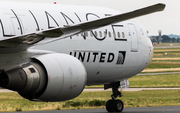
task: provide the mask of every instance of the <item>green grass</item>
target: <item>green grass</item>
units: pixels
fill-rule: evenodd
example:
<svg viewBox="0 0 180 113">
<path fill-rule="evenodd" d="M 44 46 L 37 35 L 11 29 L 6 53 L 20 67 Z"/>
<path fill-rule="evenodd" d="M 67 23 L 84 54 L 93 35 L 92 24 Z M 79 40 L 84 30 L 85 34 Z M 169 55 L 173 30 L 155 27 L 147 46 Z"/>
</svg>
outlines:
<svg viewBox="0 0 180 113">
<path fill-rule="evenodd" d="M 180 58 L 180 48 L 155 48 L 154 51 L 154 56 L 152 57 L 157 58 Z M 173 60 L 167 59 L 169 60 L 155 60 L 151 61 L 150 65 L 145 69 L 153 69 L 168 68 L 180 68 L 180 60 Z M 167 55 L 164 54 L 167 53 Z M 180 44 L 179 42 L 178 44 Z"/>
<path fill-rule="evenodd" d="M 161 51 L 166 50 L 177 50 L 177 52 L 180 48 L 154 48 L 155 52 L 157 50 L 163 50 Z"/>
<path fill-rule="evenodd" d="M 180 74 L 169 74 L 165 75 L 153 75 L 147 76 L 149 75 L 145 76 L 135 76 L 129 79 L 130 83 L 130 87 L 150 87 L 154 88 L 159 87 L 180 87 Z"/>
<path fill-rule="evenodd" d="M 180 53 L 180 51 L 161 51 L 159 52 L 154 52 L 154 54 L 163 54 L 167 53 L 167 55 L 170 54 L 174 54 L 179 55 Z"/>
<path fill-rule="evenodd" d="M 91 86 L 87 86 L 84 88 L 104 88 L 104 85 L 93 85 Z"/>
<path fill-rule="evenodd" d="M 129 78 L 130 83 L 130 87 L 133 88 L 163 88 L 172 87 L 170 88 L 175 87 L 180 87 L 180 74 L 168 74 L 166 75 L 155 75 L 139 76 L 135 76 L 131 78 Z M 86 88 L 104 88 L 104 86 L 102 85 L 97 85 L 93 86 L 86 86 Z"/>
<path fill-rule="evenodd" d="M 16 93 L 0 93 L 0 110 L 1 112 L 16 111 L 29 111 L 34 110 L 32 111 L 39 110 L 55 110 L 74 109 L 82 109 L 101 108 L 105 108 L 105 104 L 107 100 L 111 99 L 110 96 L 113 93 L 110 91 L 105 91 L 101 92 L 84 92 L 78 97 L 72 100 L 63 102 L 47 102 L 49 103 L 43 102 L 32 102 L 21 97 Z M 142 107 L 161 106 L 173 106 L 180 105 L 180 90 L 155 90 L 153 91 L 148 91 L 128 92 L 122 92 L 124 96 L 121 98 L 124 103 L 125 107 Z"/>
<path fill-rule="evenodd" d="M 154 57 L 180 57 L 180 48 L 154 48 Z M 167 55 L 164 54 L 167 53 Z"/>
<path fill-rule="evenodd" d="M 178 62 L 151 62 L 146 69 L 155 69 L 168 68 L 180 68 L 180 63 Z"/>
<path fill-rule="evenodd" d="M 123 100 L 125 104 L 125 106 L 130 107 L 143 107 L 160 106 L 175 106 L 180 104 L 180 100 L 179 96 L 180 98 L 179 92 L 180 94 L 180 90 L 165 90 L 167 91 L 163 90 L 162 91 L 160 90 L 156 90 L 152 91 L 147 91 L 133 92 L 129 92 L 123 93 L 125 96 L 124 95 Z"/>
<path fill-rule="evenodd" d="M 171 63 L 178 62 L 179 64 L 180 60 L 153 60 L 150 62 L 162 62 Z"/>
<path fill-rule="evenodd" d="M 170 44 L 173 44 L 173 46 L 179 46 L 180 44 L 180 43 L 160 43 L 162 44 L 158 44 L 154 47 L 159 46 L 170 46 Z"/>
<path fill-rule="evenodd" d="M 176 57 L 180 57 L 180 53 L 167 53 L 167 54 L 166 56 L 164 51 L 164 53 L 159 53 L 159 54 L 155 52 L 153 55 L 154 58 L 160 57 L 161 58 L 165 58 L 163 57 L 169 58 Z"/>
<path fill-rule="evenodd" d="M 166 55 L 160 56 L 155 56 L 154 54 L 153 58 L 180 58 L 180 55 L 168 55 L 170 56 Z"/>
</svg>

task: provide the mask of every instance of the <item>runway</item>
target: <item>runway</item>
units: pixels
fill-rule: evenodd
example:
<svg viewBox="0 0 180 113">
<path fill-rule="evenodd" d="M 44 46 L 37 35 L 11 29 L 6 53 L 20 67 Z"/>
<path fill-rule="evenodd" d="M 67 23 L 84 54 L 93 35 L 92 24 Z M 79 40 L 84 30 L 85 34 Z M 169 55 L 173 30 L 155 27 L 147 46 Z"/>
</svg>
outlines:
<svg viewBox="0 0 180 113">
<path fill-rule="evenodd" d="M 122 90 L 123 91 L 137 91 L 150 90 L 180 90 L 180 88 L 127 88 Z M 95 88 L 93 89 L 86 89 L 82 90 L 85 92 L 86 91 L 112 91 L 112 89 L 105 90 L 102 88 Z"/>
<path fill-rule="evenodd" d="M 127 88 L 122 90 L 123 91 L 137 91 L 150 90 L 180 90 L 180 88 Z M 105 90 L 102 88 L 95 88 L 87 89 L 89 88 L 85 89 L 84 88 L 83 92 L 87 92 L 87 91 L 91 92 L 96 91 L 112 91 L 112 89 Z M 0 89 L 0 93 L 7 92 L 15 92 L 13 91 L 6 89 Z"/>
<path fill-rule="evenodd" d="M 123 112 L 121 113 L 180 113 L 180 106 L 168 106 L 164 107 L 147 107 L 131 108 L 125 108 Z M 106 109 L 87 109 L 83 110 L 62 110 L 46 111 L 36 111 L 20 112 L 23 113 L 107 113 Z M 5 112 L 8 113 L 17 113 L 15 112 Z"/>
</svg>

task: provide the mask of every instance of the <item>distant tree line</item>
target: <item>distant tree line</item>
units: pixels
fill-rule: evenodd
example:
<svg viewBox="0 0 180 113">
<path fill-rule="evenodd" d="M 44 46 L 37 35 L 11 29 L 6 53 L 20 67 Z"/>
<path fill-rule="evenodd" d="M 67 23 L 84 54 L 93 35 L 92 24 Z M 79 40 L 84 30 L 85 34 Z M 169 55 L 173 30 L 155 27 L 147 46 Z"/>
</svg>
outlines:
<svg viewBox="0 0 180 113">
<path fill-rule="evenodd" d="M 180 38 L 175 39 L 177 38 L 170 38 L 169 36 L 165 35 L 163 35 L 162 38 L 162 42 L 165 43 L 172 42 L 173 43 L 180 42 Z M 160 36 L 152 36 L 150 37 L 152 42 L 155 43 L 155 42 L 158 43 L 159 39 L 158 41 L 159 37 Z"/>
</svg>

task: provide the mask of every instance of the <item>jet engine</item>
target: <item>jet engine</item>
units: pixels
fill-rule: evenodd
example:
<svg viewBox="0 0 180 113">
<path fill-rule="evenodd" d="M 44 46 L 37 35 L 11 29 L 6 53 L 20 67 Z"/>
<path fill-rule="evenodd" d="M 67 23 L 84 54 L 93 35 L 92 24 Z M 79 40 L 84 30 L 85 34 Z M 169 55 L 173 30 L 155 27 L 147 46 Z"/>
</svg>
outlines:
<svg viewBox="0 0 180 113">
<path fill-rule="evenodd" d="M 18 66 L 8 70 L 6 70 L 0 73 L 0 87 L 6 88 L 9 89 L 16 91 L 23 97 L 30 100 L 35 101 L 45 101 L 49 102 L 62 101 L 68 100 L 76 97 L 82 92 L 86 84 L 87 76 L 86 71 L 84 66 L 79 60 L 72 56 L 65 54 L 60 54 L 56 53 L 54 54 L 49 54 L 37 56 L 34 56 L 31 61 L 20 66 Z"/>
</svg>

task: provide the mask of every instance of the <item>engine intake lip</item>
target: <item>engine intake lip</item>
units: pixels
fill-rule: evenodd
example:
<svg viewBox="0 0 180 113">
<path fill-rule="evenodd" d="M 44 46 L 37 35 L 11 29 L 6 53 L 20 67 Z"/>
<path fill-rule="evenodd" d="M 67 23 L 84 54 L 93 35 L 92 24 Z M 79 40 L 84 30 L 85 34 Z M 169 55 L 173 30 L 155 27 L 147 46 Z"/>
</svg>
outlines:
<svg viewBox="0 0 180 113">
<path fill-rule="evenodd" d="M 27 78 L 27 82 L 25 88 L 20 92 L 31 93 L 32 93 L 36 91 L 40 83 L 40 76 L 37 69 L 32 65 L 29 63 L 29 65 L 26 64 L 26 66 L 22 66 L 22 68 L 26 74 Z"/>
<path fill-rule="evenodd" d="M 33 60 L 29 63 L 29 66 L 27 66 L 27 65 L 23 67 L 23 69 L 27 74 L 28 76 L 28 81 L 26 86 L 28 86 L 23 90 L 18 92 L 21 96 L 30 100 L 37 99 L 45 92 L 47 85 L 47 79 L 48 81 L 47 72 L 45 70 L 44 66 L 39 61 L 35 59 L 31 59 Z M 28 75 L 28 73 L 29 73 L 31 74 Z"/>
</svg>

